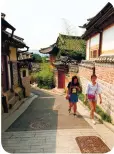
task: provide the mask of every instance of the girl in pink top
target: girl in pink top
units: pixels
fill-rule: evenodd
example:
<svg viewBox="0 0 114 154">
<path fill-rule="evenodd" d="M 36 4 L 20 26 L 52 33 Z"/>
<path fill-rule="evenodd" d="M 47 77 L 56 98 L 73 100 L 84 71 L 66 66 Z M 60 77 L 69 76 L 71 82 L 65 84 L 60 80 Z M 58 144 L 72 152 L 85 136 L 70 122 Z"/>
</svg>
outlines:
<svg viewBox="0 0 114 154">
<path fill-rule="evenodd" d="M 100 101 L 100 105 L 102 102 L 101 92 L 100 85 L 95 81 L 97 80 L 97 76 L 96 75 L 92 75 L 91 77 L 91 81 L 88 85 L 86 91 L 86 95 L 85 102 L 87 99 L 90 105 L 91 112 L 90 113 L 90 118 L 91 118 L 93 123 L 96 124 L 95 120 L 94 119 L 94 113 L 96 110 L 97 98 L 99 95 Z"/>
</svg>

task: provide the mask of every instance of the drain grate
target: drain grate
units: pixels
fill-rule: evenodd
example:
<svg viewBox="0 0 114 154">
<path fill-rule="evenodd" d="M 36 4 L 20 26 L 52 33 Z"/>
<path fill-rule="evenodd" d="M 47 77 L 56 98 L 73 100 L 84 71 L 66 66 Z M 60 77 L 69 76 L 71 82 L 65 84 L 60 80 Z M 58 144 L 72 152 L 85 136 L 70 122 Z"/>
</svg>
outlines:
<svg viewBox="0 0 114 154">
<path fill-rule="evenodd" d="M 50 122 L 44 119 L 45 118 L 41 118 L 39 119 L 38 119 L 30 124 L 29 127 L 33 129 L 44 129 L 52 127 L 51 126 Z"/>
<path fill-rule="evenodd" d="M 95 136 L 82 136 L 80 137 L 76 137 L 76 140 L 80 149 L 82 153 L 105 153 L 110 151 L 110 149 L 108 147 L 99 137 Z"/>
</svg>

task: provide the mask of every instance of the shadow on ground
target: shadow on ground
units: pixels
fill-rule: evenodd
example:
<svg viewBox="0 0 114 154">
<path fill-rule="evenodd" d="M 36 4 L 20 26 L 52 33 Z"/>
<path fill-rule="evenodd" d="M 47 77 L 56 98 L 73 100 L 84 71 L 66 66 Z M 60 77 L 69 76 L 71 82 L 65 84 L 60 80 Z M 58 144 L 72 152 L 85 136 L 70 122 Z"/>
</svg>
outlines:
<svg viewBox="0 0 114 154">
<path fill-rule="evenodd" d="M 7 143 L 14 139 L 14 138 L 18 139 L 16 138 L 20 139 L 20 141 L 16 148 L 17 148 L 16 152 L 23 152 L 27 150 L 23 150 L 23 146 L 21 149 L 20 145 L 22 144 L 22 141 L 26 148 L 28 141 L 29 140 L 30 140 L 29 144 L 31 145 L 31 152 L 35 152 L 34 150 L 36 149 L 36 152 L 45 152 L 45 153 L 49 152 L 54 153 L 56 152 L 56 134 L 58 119 L 58 112 L 57 110 L 53 110 L 53 108 L 55 101 L 55 97 L 51 95 L 41 91 L 32 90 L 32 92 L 39 96 L 39 97 L 35 99 L 22 115 L 7 129 L 6 133 L 12 132 L 13 134 L 13 136 L 9 139 L 7 139 Z M 32 136 L 31 138 L 27 137 L 28 136 L 30 131 L 36 132 L 36 135 L 33 137 L 37 140 L 35 141 Z M 15 148 L 14 146 L 14 149 L 11 149 L 12 147 L 10 149 L 11 152 L 12 150 L 13 152 Z M 50 140 L 52 144 L 50 145 L 48 145 L 50 142 Z M 51 131 L 50 133 L 46 130 L 50 130 Z M 34 141 L 36 146 L 33 145 Z M 43 147 L 41 143 L 41 142 L 43 142 Z M 18 147 L 19 145 L 19 149 L 18 151 Z M 5 142 L 6 144 L 6 139 Z M 48 147 L 51 146 L 50 148 Z M 5 151 L 10 151 L 8 150 Z M 53 130 L 55 131 L 52 131 Z M 4 139 L 4 136 L 3 137 Z M 52 140 L 54 141 L 51 141 Z M 4 143 L 3 144 L 4 146 Z M 8 145 L 9 147 L 9 144 Z M 40 148 L 40 151 L 39 150 Z"/>
<path fill-rule="evenodd" d="M 32 88 L 32 92 L 39 96 L 39 97 L 35 99 L 22 115 L 8 128 L 6 132 L 8 133 L 11 132 L 13 133 L 13 136 L 11 136 L 10 141 L 15 138 L 19 138 L 20 139 L 20 143 L 17 145 L 20 146 L 22 141 L 25 144 L 27 144 L 28 140 L 26 137 L 26 135 L 31 131 L 36 132 L 37 136 L 33 136 L 40 142 L 36 142 L 37 151 L 37 153 L 39 149 L 41 149 L 40 154 L 41 152 L 50 153 L 55 153 L 56 151 L 56 139 L 57 129 L 85 129 L 92 128 L 84 119 L 79 113 L 79 116 L 78 117 L 74 117 L 73 114 L 69 115 L 68 112 L 68 103 L 63 96 L 61 96 L 51 95 L 45 92 L 43 92 L 39 90 L 33 90 Z M 44 139 L 43 144 L 43 146 L 41 146 L 41 141 L 39 141 L 43 138 Z M 31 144 L 34 142 L 32 138 L 28 138 L 30 139 L 30 144 Z M 31 147 L 33 147 L 32 152 L 34 152 L 34 147 L 31 145 Z M 50 142 L 54 144 L 48 145 Z M 19 152 L 18 150 L 15 152 Z M 37 134 L 38 132 L 39 134 L 39 135 Z M 27 134 L 25 134 L 26 133 L 27 131 Z M 49 147 L 50 145 L 50 149 Z"/>
</svg>

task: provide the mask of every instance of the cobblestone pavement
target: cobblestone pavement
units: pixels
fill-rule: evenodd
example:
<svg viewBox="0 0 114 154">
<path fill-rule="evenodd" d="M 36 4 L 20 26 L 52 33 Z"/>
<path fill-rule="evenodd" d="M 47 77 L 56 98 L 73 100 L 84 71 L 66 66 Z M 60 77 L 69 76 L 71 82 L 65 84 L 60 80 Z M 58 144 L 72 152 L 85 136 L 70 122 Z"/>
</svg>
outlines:
<svg viewBox="0 0 114 154">
<path fill-rule="evenodd" d="M 73 114 L 69 115 L 68 110 L 68 104 L 64 97 L 63 96 L 53 95 L 48 94 L 40 91 L 31 91 L 33 92 L 39 96 L 39 97 L 35 99 L 22 115 L 7 129 L 7 131 L 2 134 L 2 142 L 3 148 L 8 152 L 13 153 L 17 153 L 21 152 L 26 153 L 32 152 L 30 153 L 80 153 L 80 150 L 76 142 L 75 138 L 79 136 L 98 136 L 100 137 L 99 133 L 86 121 L 80 113 L 78 117 L 74 117 Z"/>
</svg>

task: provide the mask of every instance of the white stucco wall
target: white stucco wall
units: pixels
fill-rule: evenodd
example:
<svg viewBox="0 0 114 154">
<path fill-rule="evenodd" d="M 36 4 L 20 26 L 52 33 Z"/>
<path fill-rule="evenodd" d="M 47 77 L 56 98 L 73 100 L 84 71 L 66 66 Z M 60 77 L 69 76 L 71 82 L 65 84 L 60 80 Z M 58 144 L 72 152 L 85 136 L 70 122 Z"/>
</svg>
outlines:
<svg viewBox="0 0 114 154">
<path fill-rule="evenodd" d="M 90 58 L 89 58 L 90 57 L 90 50 L 91 50 L 91 48 L 93 48 L 97 46 L 99 47 L 99 39 L 100 39 L 100 34 L 98 34 L 88 40 L 87 40 L 87 46 L 86 46 L 86 60 L 89 60 Z M 96 48 L 95 48 L 96 49 Z"/>
<path fill-rule="evenodd" d="M 91 39 L 90 47 L 92 47 L 96 45 L 100 45 L 99 44 L 100 35 L 98 34 L 93 37 Z"/>
<path fill-rule="evenodd" d="M 102 55 L 114 55 L 114 25 L 109 28 L 103 31 L 103 35 L 102 46 Z"/>
</svg>

